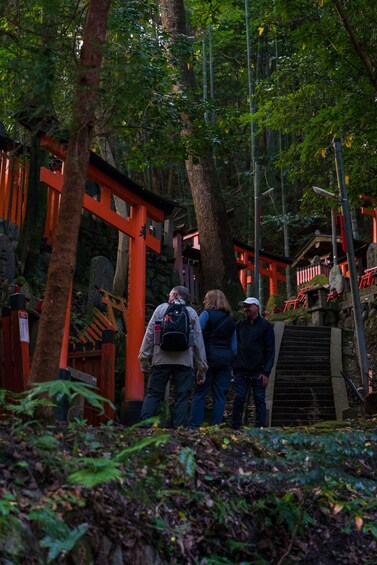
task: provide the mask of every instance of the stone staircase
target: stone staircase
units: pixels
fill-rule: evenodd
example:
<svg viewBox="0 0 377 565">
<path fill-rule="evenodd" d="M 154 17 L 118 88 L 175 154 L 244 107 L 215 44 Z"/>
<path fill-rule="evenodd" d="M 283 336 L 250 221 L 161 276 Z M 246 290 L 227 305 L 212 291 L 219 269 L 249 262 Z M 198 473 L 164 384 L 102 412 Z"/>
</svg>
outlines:
<svg viewBox="0 0 377 565">
<path fill-rule="evenodd" d="M 286 325 L 283 331 L 275 373 L 272 402 L 271 426 L 279 426 L 306 425 L 325 420 L 336 420 L 336 416 L 331 365 L 331 328 L 322 327 L 290 326 Z"/>
</svg>

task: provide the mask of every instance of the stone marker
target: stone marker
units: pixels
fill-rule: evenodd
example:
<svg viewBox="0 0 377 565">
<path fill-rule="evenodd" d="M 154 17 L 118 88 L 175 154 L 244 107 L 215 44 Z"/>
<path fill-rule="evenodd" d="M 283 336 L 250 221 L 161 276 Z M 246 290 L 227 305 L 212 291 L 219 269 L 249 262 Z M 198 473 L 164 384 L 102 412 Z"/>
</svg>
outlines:
<svg viewBox="0 0 377 565">
<path fill-rule="evenodd" d="M 367 268 L 369 269 L 375 267 L 377 267 L 377 243 L 371 243 L 368 247 L 366 255 L 367 263 Z"/>
<path fill-rule="evenodd" d="M 343 292 L 345 285 L 345 281 L 341 269 L 338 265 L 334 265 L 331 269 L 329 275 L 329 288 L 330 292 L 334 291 L 335 290 L 339 293 Z"/>
<path fill-rule="evenodd" d="M 90 270 L 88 291 L 87 312 L 90 313 L 93 307 L 100 307 L 102 303 L 101 299 L 102 297 L 98 289 L 101 288 L 110 292 L 112 291 L 113 280 L 114 276 L 114 269 L 112 263 L 105 256 L 97 256 L 92 259 L 90 265 Z"/>
</svg>

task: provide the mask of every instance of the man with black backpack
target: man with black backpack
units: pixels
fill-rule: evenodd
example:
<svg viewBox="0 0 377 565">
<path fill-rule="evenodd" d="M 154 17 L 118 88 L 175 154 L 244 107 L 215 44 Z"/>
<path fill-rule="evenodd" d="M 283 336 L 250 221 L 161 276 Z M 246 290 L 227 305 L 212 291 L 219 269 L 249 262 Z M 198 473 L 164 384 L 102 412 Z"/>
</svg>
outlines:
<svg viewBox="0 0 377 565">
<path fill-rule="evenodd" d="M 183 286 L 177 286 L 170 291 L 167 303 L 159 305 L 154 312 L 148 324 L 139 353 L 139 359 L 142 371 L 149 374 L 148 386 L 141 413 L 140 419 L 143 421 L 157 414 L 160 404 L 163 399 L 166 387 L 170 379 L 174 381 L 175 397 L 172 412 L 172 428 L 187 425 L 188 407 L 189 398 L 195 383 L 194 369 L 197 368 L 197 382 L 204 382 L 207 369 L 208 369 L 204 343 L 198 316 L 194 309 L 187 305 L 189 298 L 189 290 Z"/>
</svg>

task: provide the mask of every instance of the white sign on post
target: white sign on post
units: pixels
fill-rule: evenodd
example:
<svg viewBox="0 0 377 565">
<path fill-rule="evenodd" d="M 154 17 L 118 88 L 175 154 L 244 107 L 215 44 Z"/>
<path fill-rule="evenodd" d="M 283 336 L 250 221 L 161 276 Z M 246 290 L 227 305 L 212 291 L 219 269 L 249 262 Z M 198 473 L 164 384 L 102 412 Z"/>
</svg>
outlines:
<svg viewBox="0 0 377 565">
<path fill-rule="evenodd" d="M 18 314 L 19 320 L 19 326 L 20 342 L 30 343 L 29 335 L 28 316 L 27 312 L 22 312 L 21 310 Z"/>
</svg>

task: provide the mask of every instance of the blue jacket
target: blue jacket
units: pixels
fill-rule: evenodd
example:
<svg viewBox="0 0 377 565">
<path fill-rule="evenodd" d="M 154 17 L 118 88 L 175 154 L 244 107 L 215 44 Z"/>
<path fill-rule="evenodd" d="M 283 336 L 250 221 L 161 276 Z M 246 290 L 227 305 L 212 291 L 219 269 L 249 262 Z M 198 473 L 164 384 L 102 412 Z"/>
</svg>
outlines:
<svg viewBox="0 0 377 565">
<path fill-rule="evenodd" d="M 223 311 L 215 309 L 206 309 L 200 314 L 199 319 L 203 334 L 206 352 L 207 360 L 209 367 L 214 367 L 220 365 L 232 365 L 237 348 L 235 325 L 233 318 L 227 313 Z"/>
<path fill-rule="evenodd" d="M 262 373 L 269 376 L 274 363 L 275 353 L 275 339 L 274 330 L 272 324 L 259 315 L 253 322 L 247 317 L 236 322 L 237 340 L 237 355 L 234 364 L 234 371 L 239 373 L 246 374 L 253 372 Z"/>
</svg>

